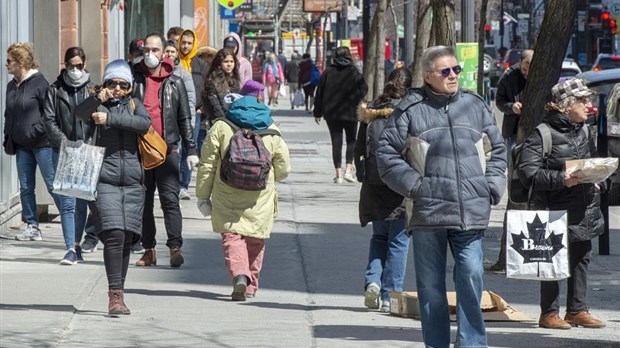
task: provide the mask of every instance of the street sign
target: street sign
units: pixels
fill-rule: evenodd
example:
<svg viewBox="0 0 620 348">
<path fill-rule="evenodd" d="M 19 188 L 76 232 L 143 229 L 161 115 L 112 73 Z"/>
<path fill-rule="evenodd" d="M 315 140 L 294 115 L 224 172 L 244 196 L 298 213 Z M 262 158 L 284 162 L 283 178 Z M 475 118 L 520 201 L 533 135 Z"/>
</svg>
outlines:
<svg viewBox="0 0 620 348">
<path fill-rule="evenodd" d="M 616 3 L 618 2 L 611 4 L 611 6 L 609 8 L 611 13 L 615 15 L 620 15 L 620 3 Z"/>
<path fill-rule="evenodd" d="M 231 10 L 223 6 L 219 6 L 220 12 L 220 18 L 223 19 L 235 19 L 236 17 L 235 10 Z"/>
<path fill-rule="evenodd" d="M 515 22 L 516 24 L 517 20 L 516 19 L 506 12 L 504 12 L 503 15 L 503 21 L 505 25 L 510 24 L 508 23 Z"/>
<path fill-rule="evenodd" d="M 496 20 L 492 20 L 491 23 L 491 29 L 494 31 L 498 31 L 500 28 L 500 22 Z"/>
<path fill-rule="evenodd" d="M 218 0 L 218 3 L 224 7 L 230 10 L 233 10 L 240 6 L 242 3 L 243 5 L 244 0 Z"/>
</svg>

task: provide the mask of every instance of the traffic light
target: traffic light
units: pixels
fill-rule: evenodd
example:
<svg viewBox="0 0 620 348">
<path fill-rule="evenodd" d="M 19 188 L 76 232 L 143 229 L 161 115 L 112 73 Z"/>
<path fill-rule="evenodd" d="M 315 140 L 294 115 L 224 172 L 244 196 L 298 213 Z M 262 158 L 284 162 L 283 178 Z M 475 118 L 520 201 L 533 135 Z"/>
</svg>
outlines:
<svg viewBox="0 0 620 348">
<path fill-rule="evenodd" d="M 616 20 L 612 19 L 610 19 L 610 32 L 612 35 L 616 35 L 617 29 L 617 27 Z"/>
<path fill-rule="evenodd" d="M 609 12 L 607 11 L 602 11 L 600 15 L 602 31 L 605 36 L 607 33 L 611 33 L 611 17 Z"/>
<path fill-rule="evenodd" d="M 485 34 L 485 38 L 487 43 L 490 43 L 491 39 L 491 34 L 490 36 L 491 30 L 491 25 L 487 24 L 486 24 L 484 28 Z"/>
</svg>

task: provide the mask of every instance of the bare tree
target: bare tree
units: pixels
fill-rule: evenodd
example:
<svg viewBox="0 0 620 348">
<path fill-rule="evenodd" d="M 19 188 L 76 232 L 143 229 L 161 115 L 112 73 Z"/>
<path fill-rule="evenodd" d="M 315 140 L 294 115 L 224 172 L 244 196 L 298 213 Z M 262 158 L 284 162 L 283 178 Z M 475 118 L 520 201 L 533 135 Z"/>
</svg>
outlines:
<svg viewBox="0 0 620 348">
<path fill-rule="evenodd" d="M 384 67 L 385 45 L 385 23 L 387 4 L 388 0 L 378 0 L 376 9 L 372 21 L 368 43 L 367 55 L 364 59 L 363 75 L 369 87 L 365 100 L 374 100 L 382 93 L 384 81 Z"/>
<path fill-rule="evenodd" d="M 544 106 L 551 98 L 551 88 L 558 82 L 563 59 L 570 39 L 576 14 L 576 0 L 547 0 L 544 17 L 535 47 L 535 52 L 528 76 L 524 97 L 523 111 L 520 117 L 517 139 L 521 143 L 545 117 Z"/>
<path fill-rule="evenodd" d="M 479 25 L 478 32 L 478 68 L 477 91 L 479 95 L 483 95 L 483 83 L 484 69 L 483 65 L 484 57 L 485 28 L 487 15 L 488 0 L 481 0 Z"/>
<path fill-rule="evenodd" d="M 413 76 L 412 87 L 418 87 L 422 86 L 423 82 L 421 67 L 421 56 L 424 49 L 435 44 L 431 32 L 428 28 L 431 27 L 431 0 L 418 0 L 418 5 L 416 27 L 416 37 L 414 51 L 414 59 L 410 68 L 412 70 Z"/>
<path fill-rule="evenodd" d="M 392 15 L 394 28 L 395 28 L 395 33 L 394 37 L 396 38 L 395 43 L 394 51 L 394 55 L 397 61 L 399 60 L 400 54 L 399 40 L 398 33 L 398 18 L 395 11 L 394 6 L 394 1 L 390 0 L 388 2 L 388 6 Z M 414 0 L 410 0 L 408 1 L 412 1 Z"/>
</svg>

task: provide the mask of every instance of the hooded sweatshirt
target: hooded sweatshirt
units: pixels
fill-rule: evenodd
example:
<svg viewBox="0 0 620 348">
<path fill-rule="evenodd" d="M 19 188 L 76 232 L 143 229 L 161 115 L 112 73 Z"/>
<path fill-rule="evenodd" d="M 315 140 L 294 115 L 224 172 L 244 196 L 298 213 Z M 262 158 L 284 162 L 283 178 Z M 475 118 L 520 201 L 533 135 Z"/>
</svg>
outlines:
<svg viewBox="0 0 620 348">
<path fill-rule="evenodd" d="M 239 77 L 241 81 L 241 86 L 243 86 L 248 80 L 252 80 L 252 66 L 248 59 L 244 58 L 242 54 L 242 49 L 243 45 L 241 43 L 240 37 L 235 33 L 231 32 L 225 36 L 224 41 L 230 37 L 234 38 L 237 43 L 237 51 L 236 56 L 239 63 Z"/>
<path fill-rule="evenodd" d="M 16 146 L 31 149 L 50 146 L 44 124 L 44 107 L 46 94 L 49 84 L 43 75 L 35 69 L 30 69 L 19 85 L 14 78 L 8 84 L 6 94 L 6 107 L 4 115 L 5 121 L 4 133 L 11 136 L 13 142 Z"/>
<path fill-rule="evenodd" d="M 204 82 L 203 78 L 207 73 L 209 69 L 209 66 L 207 62 L 196 56 L 198 52 L 197 36 L 194 31 L 190 29 L 185 29 L 178 39 L 178 56 L 180 60 L 180 64 L 191 74 L 195 89 L 196 110 L 199 110 L 202 105 L 200 91 L 202 91 L 204 87 Z M 182 38 L 187 32 L 194 37 L 194 43 L 187 55 L 183 54 L 181 47 Z"/>
<path fill-rule="evenodd" d="M 163 117 L 159 94 L 163 81 L 173 73 L 174 69 L 174 63 L 168 58 L 163 58 L 160 64 L 160 69 L 158 75 L 153 75 L 143 61 L 139 64 L 146 77 L 145 95 L 143 103 L 150 116 L 151 116 L 153 128 L 164 138 L 163 129 Z"/>
</svg>

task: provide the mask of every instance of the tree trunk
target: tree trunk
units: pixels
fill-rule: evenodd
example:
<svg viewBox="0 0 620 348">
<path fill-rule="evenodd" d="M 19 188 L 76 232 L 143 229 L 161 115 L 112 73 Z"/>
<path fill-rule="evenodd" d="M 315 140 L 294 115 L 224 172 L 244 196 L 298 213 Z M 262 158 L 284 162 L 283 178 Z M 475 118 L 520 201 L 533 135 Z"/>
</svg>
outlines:
<svg viewBox="0 0 620 348">
<path fill-rule="evenodd" d="M 394 50 L 395 64 L 400 58 L 400 49 L 399 45 L 398 26 L 398 18 L 395 11 L 394 6 L 394 1 L 390 0 L 388 0 L 388 6 L 392 15 L 393 19 L 393 23 L 395 30 Z"/>
<path fill-rule="evenodd" d="M 485 33 L 484 29 L 487 22 L 487 14 L 488 0 L 481 0 L 479 27 L 478 30 L 478 50 L 479 54 L 478 61 L 478 70 L 477 89 L 477 93 L 482 96 L 483 94 L 483 86 L 484 74 L 483 69 L 484 51 L 485 37 Z M 492 56 L 493 60 L 496 58 Z"/>
<path fill-rule="evenodd" d="M 562 63 L 570 38 L 576 14 L 576 0 L 547 0 L 544 17 L 535 47 L 535 51 L 532 63 L 530 67 L 524 95 L 523 111 L 520 117 L 518 133 L 518 142 L 522 142 L 535 128 L 541 122 L 545 115 L 544 106 L 551 98 L 551 88 L 558 83 Z"/>
<path fill-rule="evenodd" d="M 454 47 L 456 42 L 455 31 L 454 0 L 432 0 L 433 19 L 432 26 L 432 32 L 433 32 L 436 45 L 441 45 Z"/>
<path fill-rule="evenodd" d="M 372 21 L 370 32 L 370 36 L 368 39 L 368 55 L 364 58 L 363 75 L 366 82 L 369 87 L 365 100 L 370 101 L 378 97 L 382 93 L 384 78 L 384 72 L 385 38 L 385 17 L 387 6 L 387 0 L 378 0 L 376 9 Z"/>
<path fill-rule="evenodd" d="M 430 0 L 418 0 L 418 6 L 416 26 L 416 36 L 413 61 L 410 68 L 413 74 L 412 87 L 421 87 L 423 83 L 421 64 L 421 58 L 423 50 L 428 47 L 433 45 L 434 41 L 432 42 L 431 31 L 427 29 L 431 26 L 431 16 L 432 10 Z M 412 14 L 404 14 L 408 16 Z"/>
</svg>

